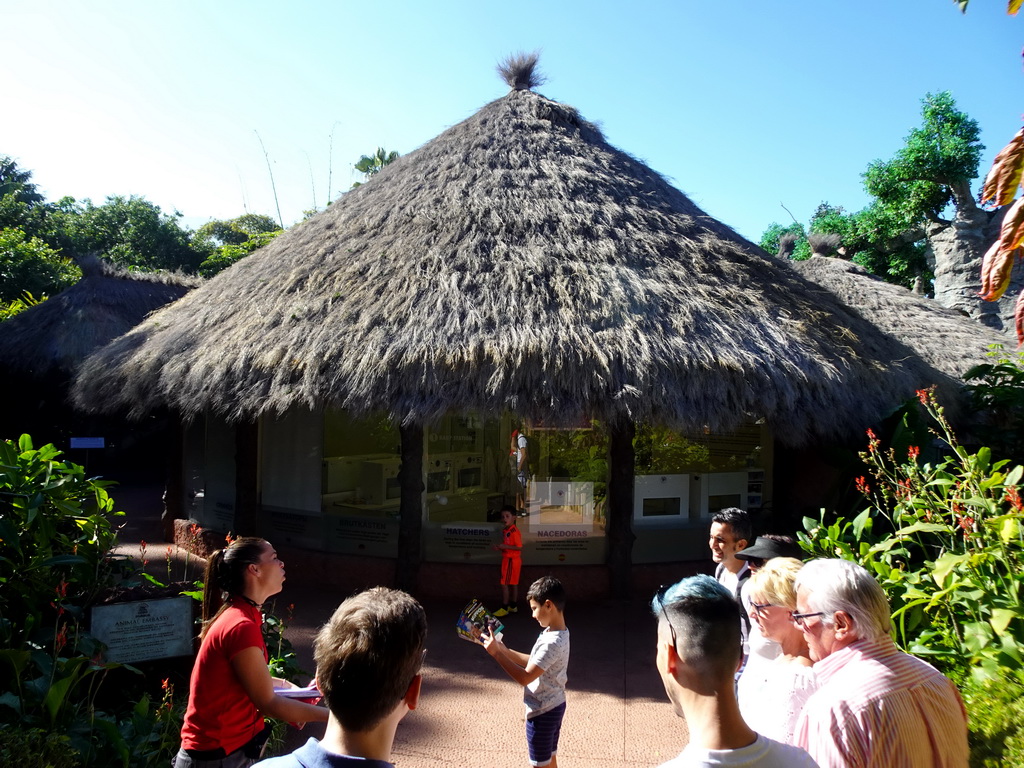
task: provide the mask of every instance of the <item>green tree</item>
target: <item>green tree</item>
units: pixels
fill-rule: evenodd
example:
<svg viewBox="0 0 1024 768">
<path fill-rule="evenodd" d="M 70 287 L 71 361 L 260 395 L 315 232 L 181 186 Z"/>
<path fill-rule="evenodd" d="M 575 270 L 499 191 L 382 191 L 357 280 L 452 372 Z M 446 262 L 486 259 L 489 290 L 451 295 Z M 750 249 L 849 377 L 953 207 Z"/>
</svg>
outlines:
<svg viewBox="0 0 1024 768">
<path fill-rule="evenodd" d="M 373 155 L 362 155 L 355 165 L 355 169 L 364 175 L 364 182 L 354 182 L 352 186 L 353 189 L 359 186 L 369 180 L 386 166 L 399 158 L 400 154 L 395 151 L 387 152 L 384 148 L 378 147 L 376 151 Z"/>
<path fill-rule="evenodd" d="M 866 209 L 851 213 L 827 203 L 821 204 L 811 219 L 807 232 L 841 236 L 841 253 L 887 281 L 910 287 L 920 284 L 929 286 L 934 276 L 928 253 L 933 252 L 939 280 L 935 290 L 940 301 L 968 312 L 980 309 L 976 287 L 953 283 L 950 276 L 963 273 L 955 266 L 969 259 L 980 259 L 978 248 L 988 235 L 989 215 L 979 210 L 973 199 L 970 184 L 977 175 L 982 147 L 978 124 L 959 109 L 950 93 L 927 94 L 922 101 L 921 124 L 909 132 L 903 145 L 891 159 L 871 162 L 864 174 L 865 189 L 874 199 Z M 764 235 L 767 239 L 780 225 L 773 225 Z"/>
<path fill-rule="evenodd" d="M 71 261 L 63 257 L 40 239 L 27 235 L 23 230 L 16 228 L 0 229 L 0 303 L 13 302 L 28 293 L 38 295 L 56 293 L 73 284 L 81 277 L 81 272 Z"/>
<path fill-rule="evenodd" d="M 17 200 L 28 205 L 37 205 L 44 202 L 44 197 L 38 192 L 35 184 L 31 182 L 31 172 L 18 167 L 17 162 L 8 156 L 0 155 L 0 197 L 11 195 Z"/>
<path fill-rule="evenodd" d="M 951 203 L 958 208 L 975 204 L 969 184 L 978 174 L 978 167 L 984 146 L 980 142 L 980 130 L 976 121 L 957 109 L 952 95 L 948 91 L 937 94 L 927 94 L 922 103 L 922 125 L 911 130 L 902 148 L 888 161 L 875 160 L 864 173 L 865 189 L 876 199 L 876 204 L 902 225 L 903 231 L 922 228 L 926 222 L 944 222 L 943 214 Z"/>
<path fill-rule="evenodd" d="M 280 231 L 280 227 L 277 221 L 267 215 L 248 213 L 230 220 L 212 220 L 200 226 L 196 231 L 193 237 L 194 242 L 198 241 L 215 246 L 219 246 L 231 244 L 240 246 L 257 235 Z"/>
<path fill-rule="evenodd" d="M 211 277 L 268 243 L 283 231 L 274 219 L 260 214 L 245 214 L 231 220 L 213 220 L 201 226 L 193 237 L 193 245 L 198 250 L 203 250 L 208 254 L 197 270 L 203 277 Z"/>
<path fill-rule="evenodd" d="M 191 241 L 191 232 L 179 226 L 180 213 L 164 214 L 160 207 L 140 197 L 110 196 L 103 205 L 96 206 L 88 198 L 80 203 L 67 196 L 49 207 L 46 232 L 43 238 L 66 254 L 95 253 L 125 267 L 149 271 L 162 269 L 194 272 L 209 253 L 195 249 Z"/>
</svg>

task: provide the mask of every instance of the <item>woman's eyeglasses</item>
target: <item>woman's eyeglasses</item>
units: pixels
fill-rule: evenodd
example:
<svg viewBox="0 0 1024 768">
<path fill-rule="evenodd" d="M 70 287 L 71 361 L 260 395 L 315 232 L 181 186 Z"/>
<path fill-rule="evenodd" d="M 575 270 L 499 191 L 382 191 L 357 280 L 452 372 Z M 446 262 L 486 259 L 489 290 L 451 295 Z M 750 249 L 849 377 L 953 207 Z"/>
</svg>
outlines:
<svg viewBox="0 0 1024 768">
<path fill-rule="evenodd" d="M 773 604 L 769 603 L 760 604 L 755 602 L 751 602 L 751 607 L 759 614 L 763 615 L 770 606 L 771 608 Z"/>
</svg>

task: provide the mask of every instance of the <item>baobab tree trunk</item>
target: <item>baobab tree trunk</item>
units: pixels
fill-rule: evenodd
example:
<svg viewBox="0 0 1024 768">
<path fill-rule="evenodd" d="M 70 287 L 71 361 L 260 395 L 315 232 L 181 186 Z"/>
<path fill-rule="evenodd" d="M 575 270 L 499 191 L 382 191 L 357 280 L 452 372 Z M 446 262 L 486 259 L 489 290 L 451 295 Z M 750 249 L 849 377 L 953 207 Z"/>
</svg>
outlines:
<svg viewBox="0 0 1024 768">
<path fill-rule="evenodd" d="M 1013 302 L 1018 291 L 1008 290 L 1007 297 L 997 302 L 986 302 L 980 296 L 980 273 L 983 256 L 998 234 L 1003 211 L 989 212 L 976 206 L 968 188 L 956 192 L 956 214 L 950 222 L 932 222 L 927 225 L 926 235 L 935 265 L 934 293 L 936 301 L 944 306 L 957 310 L 993 329 L 1009 334 L 1013 333 Z"/>
</svg>

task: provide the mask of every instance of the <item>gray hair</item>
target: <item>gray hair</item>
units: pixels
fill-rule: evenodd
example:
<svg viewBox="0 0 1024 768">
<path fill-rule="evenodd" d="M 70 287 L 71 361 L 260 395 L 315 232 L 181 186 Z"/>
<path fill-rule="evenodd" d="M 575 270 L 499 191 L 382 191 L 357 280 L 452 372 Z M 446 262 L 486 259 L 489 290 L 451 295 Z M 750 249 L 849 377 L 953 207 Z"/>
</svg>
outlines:
<svg viewBox="0 0 1024 768">
<path fill-rule="evenodd" d="M 842 611 L 850 616 L 859 638 L 876 641 L 890 636 L 892 631 L 890 608 L 884 592 L 873 576 L 861 566 L 850 561 L 835 559 L 819 559 L 808 562 L 796 575 L 795 584 L 798 590 L 803 588 L 807 594 L 807 607 L 809 612 L 821 611 L 826 614 L 822 620 L 827 624 L 834 624 L 834 613 Z"/>
</svg>

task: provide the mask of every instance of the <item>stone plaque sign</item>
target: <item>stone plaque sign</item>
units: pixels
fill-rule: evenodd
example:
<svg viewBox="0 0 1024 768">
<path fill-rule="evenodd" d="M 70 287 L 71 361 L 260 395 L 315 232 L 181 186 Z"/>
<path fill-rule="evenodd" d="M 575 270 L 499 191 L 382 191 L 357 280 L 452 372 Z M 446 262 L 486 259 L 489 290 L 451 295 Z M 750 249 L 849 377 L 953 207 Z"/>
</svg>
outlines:
<svg viewBox="0 0 1024 768">
<path fill-rule="evenodd" d="M 193 646 L 192 598 L 182 596 L 178 597 L 100 605 L 92 607 L 91 633 L 108 646 L 106 657 L 108 661 L 124 663 L 191 655 Z"/>
</svg>

